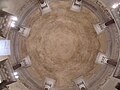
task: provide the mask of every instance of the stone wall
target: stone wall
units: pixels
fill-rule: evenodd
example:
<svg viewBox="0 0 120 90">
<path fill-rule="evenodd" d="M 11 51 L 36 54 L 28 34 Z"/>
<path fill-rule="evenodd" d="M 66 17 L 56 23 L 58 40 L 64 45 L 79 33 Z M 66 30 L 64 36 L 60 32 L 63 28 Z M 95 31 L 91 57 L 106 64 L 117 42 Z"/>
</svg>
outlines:
<svg viewBox="0 0 120 90">
<path fill-rule="evenodd" d="M 9 86 L 9 90 L 30 90 L 28 89 L 18 80 L 17 82 L 10 85 Z"/>
</svg>

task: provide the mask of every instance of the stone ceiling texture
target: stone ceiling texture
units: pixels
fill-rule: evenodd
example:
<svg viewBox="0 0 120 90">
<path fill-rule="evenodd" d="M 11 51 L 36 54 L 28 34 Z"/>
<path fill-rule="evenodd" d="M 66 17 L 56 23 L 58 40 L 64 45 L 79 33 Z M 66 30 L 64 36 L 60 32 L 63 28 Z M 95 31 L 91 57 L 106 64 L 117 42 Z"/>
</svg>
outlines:
<svg viewBox="0 0 120 90">
<path fill-rule="evenodd" d="M 55 79 L 56 81 L 55 87 L 58 87 L 64 90 L 68 90 L 68 88 L 73 86 L 74 85 L 73 80 L 82 75 L 83 77 L 84 75 L 85 79 L 89 79 L 92 75 L 99 72 L 100 65 L 95 64 L 95 60 L 98 52 L 100 51 L 104 53 L 105 52 L 106 52 L 107 43 L 105 35 L 103 34 L 98 37 L 92 25 L 99 22 L 98 18 L 91 12 L 91 11 L 84 7 L 80 13 L 77 13 L 69 10 L 70 4 L 69 2 L 65 1 L 57 1 L 52 3 L 51 4 L 52 8 L 52 12 L 48 14 L 42 16 L 39 10 L 38 9 L 31 13 L 32 14 L 28 17 L 27 17 L 25 25 L 32 28 L 30 35 L 26 40 L 27 41 L 23 41 L 23 45 L 22 46 L 26 45 L 27 46 L 23 48 L 23 53 L 24 53 L 26 49 L 28 55 L 30 56 L 32 61 L 32 65 L 28 70 L 29 74 L 36 79 L 38 79 L 38 81 L 42 81 L 42 85 L 44 83 L 45 77 L 49 77 Z"/>
</svg>

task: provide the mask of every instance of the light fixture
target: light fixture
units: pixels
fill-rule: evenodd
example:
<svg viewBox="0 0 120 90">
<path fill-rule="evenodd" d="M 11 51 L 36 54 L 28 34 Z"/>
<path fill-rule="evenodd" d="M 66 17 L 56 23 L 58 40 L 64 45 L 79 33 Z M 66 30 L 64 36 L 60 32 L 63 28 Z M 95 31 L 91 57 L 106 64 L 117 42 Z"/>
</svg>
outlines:
<svg viewBox="0 0 120 90">
<path fill-rule="evenodd" d="M 17 79 L 20 77 L 17 75 L 14 77 Z"/>
<path fill-rule="evenodd" d="M 17 72 L 12 73 L 16 76 L 17 74 L 18 76 L 18 72 Z"/>
<path fill-rule="evenodd" d="M 114 9 L 118 7 L 120 4 L 120 3 L 116 3 L 114 4 L 113 4 L 112 8 Z"/>
<path fill-rule="evenodd" d="M 15 27 L 15 21 L 12 21 L 10 25 L 11 27 Z"/>
<path fill-rule="evenodd" d="M 19 72 L 14 72 L 13 74 L 17 80 L 19 78 L 18 73 Z"/>
<path fill-rule="evenodd" d="M 0 74 L 0 84 L 2 81 L 2 76 Z"/>
<path fill-rule="evenodd" d="M 19 19 L 15 16 L 11 16 L 11 20 L 16 21 Z"/>
</svg>

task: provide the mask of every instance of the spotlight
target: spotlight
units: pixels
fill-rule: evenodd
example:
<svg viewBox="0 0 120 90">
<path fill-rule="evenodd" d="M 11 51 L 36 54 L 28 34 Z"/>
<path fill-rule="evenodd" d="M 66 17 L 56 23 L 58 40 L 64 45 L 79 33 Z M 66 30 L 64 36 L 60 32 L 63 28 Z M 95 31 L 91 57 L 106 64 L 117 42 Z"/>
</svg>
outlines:
<svg viewBox="0 0 120 90">
<path fill-rule="evenodd" d="M 112 8 L 114 9 L 118 7 L 120 4 L 120 3 L 116 3 L 114 4 L 113 4 Z"/>
<path fill-rule="evenodd" d="M 11 16 L 11 20 L 16 21 L 19 19 L 15 16 Z"/>
<path fill-rule="evenodd" d="M 17 72 L 12 73 L 16 76 L 17 74 L 18 76 L 18 72 Z"/>
<path fill-rule="evenodd" d="M 18 73 L 19 72 L 14 72 L 13 74 L 17 80 L 19 78 Z"/>
<path fill-rule="evenodd" d="M 15 21 L 12 21 L 10 25 L 11 27 L 15 27 Z"/>
<path fill-rule="evenodd" d="M 15 76 L 16 79 L 20 78 L 18 77 L 20 76 Z"/>
</svg>

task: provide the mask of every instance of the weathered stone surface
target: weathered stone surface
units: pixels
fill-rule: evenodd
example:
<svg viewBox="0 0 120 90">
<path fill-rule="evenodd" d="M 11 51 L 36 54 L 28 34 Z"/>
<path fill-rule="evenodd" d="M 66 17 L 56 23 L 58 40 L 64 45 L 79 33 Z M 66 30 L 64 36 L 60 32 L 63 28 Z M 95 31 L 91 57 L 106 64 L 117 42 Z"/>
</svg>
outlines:
<svg viewBox="0 0 120 90">
<path fill-rule="evenodd" d="M 56 1 L 56 2 L 51 3 L 52 8 L 52 12 L 43 16 L 40 15 L 39 10 L 34 11 L 28 19 L 26 25 L 32 27 L 32 32 L 31 30 L 30 37 L 25 41 L 26 45 L 27 51 L 31 58 L 32 62 L 32 67 L 28 68 L 28 70 L 33 78 L 43 81 L 45 77 L 49 77 L 53 78 L 57 81 L 56 83 L 56 87 L 60 87 L 64 89 L 64 90 L 68 90 L 68 87 L 73 86 L 73 84 L 72 80 L 82 75 L 87 79 L 89 78 L 95 73 L 99 72 L 98 70 L 100 66 L 95 64 L 96 54 L 97 56 L 98 51 L 100 51 L 105 52 L 106 50 L 107 45 L 106 38 L 103 33 L 102 37 L 97 37 L 97 35 L 94 29 L 92 24 L 97 23 L 98 23 L 99 20 L 97 18 L 92 12 L 85 8 L 79 13 L 74 12 L 69 10 L 70 6 L 69 2 L 60 1 Z"/>
</svg>

